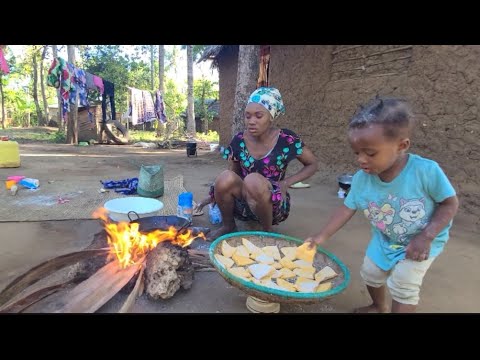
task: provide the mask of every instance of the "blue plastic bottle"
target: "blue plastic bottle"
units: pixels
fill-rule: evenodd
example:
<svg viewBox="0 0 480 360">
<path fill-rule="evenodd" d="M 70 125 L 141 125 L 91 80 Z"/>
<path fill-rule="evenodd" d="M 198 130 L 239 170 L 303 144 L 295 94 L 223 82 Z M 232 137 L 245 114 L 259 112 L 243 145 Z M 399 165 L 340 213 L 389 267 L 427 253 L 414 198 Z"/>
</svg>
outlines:
<svg viewBox="0 0 480 360">
<path fill-rule="evenodd" d="M 189 192 L 186 192 L 179 194 L 178 199 L 177 216 L 185 218 L 190 221 L 192 221 L 193 203 L 193 193 Z"/>
<path fill-rule="evenodd" d="M 217 204 L 216 203 L 214 204 L 209 204 L 209 219 L 212 224 L 218 224 L 222 222 L 222 218 L 220 210 Z"/>
</svg>

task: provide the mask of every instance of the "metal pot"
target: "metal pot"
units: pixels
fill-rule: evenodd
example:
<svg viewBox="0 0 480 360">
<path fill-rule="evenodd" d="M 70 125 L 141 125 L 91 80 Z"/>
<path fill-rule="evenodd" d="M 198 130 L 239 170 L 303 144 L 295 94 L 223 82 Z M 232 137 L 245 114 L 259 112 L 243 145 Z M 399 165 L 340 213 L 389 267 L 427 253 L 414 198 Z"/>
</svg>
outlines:
<svg viewBox="0 0 480 360">
<path fill-rule="evenodd" d="M 156 230 L 160 230 L 164 231 L 168 230 L 170 226 L 174 226 L 177 230 L 179 234 L 185 230 L 191 230 L 193 235 L 195 236 L 202 232 L 206 235 L 210 230 L 210 228 L 204 227 L 192 227 L 191 222 L 184 218 L 172 215 L 168 216 L 154 216 L 144 217 L 140 218 L 134 211 L 127 213 L 131 223 L 139 223 L 139 232 L 147 233 Z M 138 217 L 134 221 L 131 217 L 132 214 Z"/>
<path fill-rule="evenodd" d="M 337 180 L 339 185 L 341 189 L 347 191 L 350 189 L 353 177 L 353 175 L 347 174 L 343 174 L 339 176 L 338 175 Z"/>
</svg>

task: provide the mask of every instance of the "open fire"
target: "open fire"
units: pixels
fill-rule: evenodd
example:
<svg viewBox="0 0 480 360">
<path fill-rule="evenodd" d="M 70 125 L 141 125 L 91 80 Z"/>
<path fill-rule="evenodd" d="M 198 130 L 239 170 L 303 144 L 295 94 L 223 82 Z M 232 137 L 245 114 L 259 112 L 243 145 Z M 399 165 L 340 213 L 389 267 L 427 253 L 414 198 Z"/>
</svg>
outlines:
<svg viewBox="0 0 480 360">
<path fill-rule="evenodd" d="M 143 259 L 148 252 L 153 249 L 160 243 L 164 241 L 169 241 L 173 244 L 185 247 L 191 244 L 195 238 L 199 237 L 206 238 L 202 232 L 194 237 L 189 229 L 183 234 L 177 232 L 176 228 L 172 226 L 167 231 L 159 230 L 155 230 L 145 234 L 140 232 L 138 223 L 121 222 L 117 223 L 111 221 L 108 216 L 108 211 L 103 207 L 98 209 L 93 213 L 93 217 L 98 218 L 102 220 L 108 237 L 108 243 L 110 248 L 109 255 L 110 260 L 117 259 L 121 268 L 125 268 L 132 265 L 136 264 Z"/>
</svg>

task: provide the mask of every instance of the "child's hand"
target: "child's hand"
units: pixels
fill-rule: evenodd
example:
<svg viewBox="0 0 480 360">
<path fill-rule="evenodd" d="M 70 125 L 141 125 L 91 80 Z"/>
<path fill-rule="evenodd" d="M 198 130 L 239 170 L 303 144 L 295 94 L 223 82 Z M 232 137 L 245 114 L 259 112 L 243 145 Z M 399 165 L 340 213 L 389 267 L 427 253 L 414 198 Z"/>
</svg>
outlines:
<svg viewBox="0 0 480 360">
<path fill-rule="evenodd" d="M 325 242 L 325 238 L 324 240 L 323 237 L 317 236 L 313 237 L 309 237 L 303 242 L 308 243 L 309 243 L 309 245 L 308 249 L 312 249 L 317 245 L 321 244 Z"/>
<path fill-rule="evenodd" d="M 406 248 L 406 258 L 416 261 L 423 261 L 428 259 L 431 245 L 431 241 L 426 238 L 420 234 L 419 234 L 412 238 Z"/>
</svg>

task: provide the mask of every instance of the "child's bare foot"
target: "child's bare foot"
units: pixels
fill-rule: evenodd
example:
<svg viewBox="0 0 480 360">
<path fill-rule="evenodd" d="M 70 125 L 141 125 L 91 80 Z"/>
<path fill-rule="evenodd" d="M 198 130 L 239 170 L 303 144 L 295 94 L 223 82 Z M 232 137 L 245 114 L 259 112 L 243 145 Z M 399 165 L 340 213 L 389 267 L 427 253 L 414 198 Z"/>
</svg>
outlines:
<svg viewBox="0 0 480 360">
<path fill-rule="evenodd" d="M 237 230 L 237 228 L 235 224 L 231 226 L 227 226 L 223 225 L 222 227 L 215 231 L 211 233 L 207 236 L 206 241 L 212 242 L 221 236 L 229 233 L 236 232 Z"/>
<path fill-rule="evenodd" d="M 354 309 L 353 313 L 388 313 L 388 309 L 386 306 L 382 307 L 378 307 L 377 305 L 371 304 L 371 305 Z"/>
</svg>

